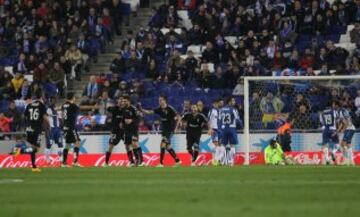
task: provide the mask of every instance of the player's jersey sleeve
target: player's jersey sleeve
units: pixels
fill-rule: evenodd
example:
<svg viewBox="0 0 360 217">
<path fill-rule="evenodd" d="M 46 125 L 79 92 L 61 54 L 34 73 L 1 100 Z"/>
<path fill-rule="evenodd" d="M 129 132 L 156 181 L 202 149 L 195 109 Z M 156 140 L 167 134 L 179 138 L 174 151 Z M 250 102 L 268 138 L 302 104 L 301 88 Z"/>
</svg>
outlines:
<svg viewBox="0 0 360 217">
<path fill-rule="evenodd" d="M 265 160 L 264 158 L 266 164 L 270 164 L 271 162 L 271 148 L 269 144 L 264 150 L 264 156 Z"/>
<path fill-rule="evenodd" d="M 200 119 L 201 117 L 200 122 L 201 120 L 201 126 L 206 125 L 208 122 L 208 120 L 206 116 L 202 114 L 200 114 Z"/>
<path fill-rule="evenodd" d="M 45 105 L 41 103 L 40 105 L 40 109 L 39 107 L 41 116 L 42 118 L 45 114 L 46 117 L 48 114 L 47 115 L 47 110 Z"/>
<path fill-rule="evenodd" d="M 190 114 L 188 111 L 187 113 L 183 114 L 182 119 L 182 121 L 184 121 L 188 122 Z"/>
<path fill-rule="evenodd" d="M 29 122 L 29 116 L 30 118 L 29 111 L 30 105 L 31 104 L 27 105 L 24 113 L 25 117 L 25 121 L 28 122 Z"/>
<path fill-rule="evenodd" d="M 173 107 L 169 106 L 168 107 L 168 111 L 171 118 L 175 118 L 177 116 L 177 112 L 176 111 Z"/>
<path fill-rule="evenodd" d="M 161 115 L 161 108 L 159 107 L 155 109 L 154 108 L 153 112 L 158 115 Z"/>
</svg>

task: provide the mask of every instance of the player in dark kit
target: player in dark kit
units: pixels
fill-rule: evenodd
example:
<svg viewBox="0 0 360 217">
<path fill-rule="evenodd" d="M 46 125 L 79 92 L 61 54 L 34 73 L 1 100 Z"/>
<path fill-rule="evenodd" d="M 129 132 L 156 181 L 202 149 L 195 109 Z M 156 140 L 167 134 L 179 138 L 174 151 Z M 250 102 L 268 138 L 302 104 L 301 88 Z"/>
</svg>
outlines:
<svg viewBox="0 0 360 217">
<path fill-rule="evenodd" d="M 124 140 L 124 109 L 125 105 L 123 97 L 120 97 L 116 106 L 110 107 L 109 106 L 108 111 L 111 116 L 111 133 L 109 141 L 109 147 L 107 152 L 106 153 L 105 162 L 104 167 L 108 166 L 112 151 L 114 147 L 115 146 L 122 140 Z"/>
<path fill-rule="evenodd" d="M 182 118 L 182 119 L 186 124 L 186 132 L 187 148 L 188 152 L 192 157 L 192 166 L 195 166 L 195 162 L 198 156 L 200 148 L 200 140 L 202 132 L 203 127 L 206 126 L 208 121 L 206 117 L 201 113 L 199 111 L 198 107 L 194 104 L 191 108 L 191 112 L 185 113 Z"/>
<path fill-rule="evenodd" d="M 26 131 L 27 135 L 27 141 L 30 143 L 31 149 L 27 149 L 26 153 L 31 155 L 32 171 L 35 172 L 40 172 L 41 170 L 40 169 L 36 167 L 36 154 L 38 150 L 39 147 L 40 149 L 40 136 L 43 130 L 43 124 L 45 123 L 46 126 L 50 125 L 49 124 L 46 108 L 41 99 L 42 95 L 41 91 L 37 91 L 35 94 L 36 99 L 29 104 L 27 106 L 25 110 L 25 117 L 27 125 Z"/>
<path fill-rule="evenodd" d="M 79 152 L 80 142 L 80 138 L 75 127 L 76 123 L 77 116 L 79 112 L 80 108 L 75 104 L 75 97 L 74 93 L 68 93 L 67 97 L 67 101 L 63 104 L 62 108 L 63 128 L 66 146 L 63 151 L 63 158 L 62 167 L 67 167 L 67 158 L 69 149 L 71 146 L 71 144 L 75 144 L 74 151 L 75 155 L 73 163 L 73 167 L 74 166 L 80 167 L 81 166 L 78 162 Z"/>
<path fill-rule="evenodd" d="M 123 111 L 124 119 L 124 141 L 130 164 L 129 166 L 133 166 L 137 165 L 140 166 L 145 166 L 144 162 L 143 161 L 143 156 L 141 147 L 139 145 L 139 135 L 138 130 L 139 118 L 138 111 L 135 106 L 131 105 L 131 101 L 129 96 L 124 96 L 124 104 L 125 106 Z M 133 154 L 135 155 L 136 163 L 136 165 L 135 163 L 133 159 Z"/>
<path fill-rule="evenodd" d="M 159 107 L 153 110 L 145 110 L 147 109 L 140 108 L 143 113 L 146 114 L 156 114 L 160 116 L 161 121 L 162 137 L 160 153 L 160 162 L 159 167 L 163 167 L 163 162 L 165 154 L 165 150 L 167 150 L 171 156 L 172 156 L 176 163 L 176 165 L 181 165 L 181 162 L 177 157 L 175 152 L 171 146 L 170 141 L 171 143 L 171 138 L 178 124 L 177 122 L 182 120 L 181 119 L 181 118 L 177 113 L 174 108 L 168 105 L 166 96 L 160 96 L 159 99 Z"/>
</svg>

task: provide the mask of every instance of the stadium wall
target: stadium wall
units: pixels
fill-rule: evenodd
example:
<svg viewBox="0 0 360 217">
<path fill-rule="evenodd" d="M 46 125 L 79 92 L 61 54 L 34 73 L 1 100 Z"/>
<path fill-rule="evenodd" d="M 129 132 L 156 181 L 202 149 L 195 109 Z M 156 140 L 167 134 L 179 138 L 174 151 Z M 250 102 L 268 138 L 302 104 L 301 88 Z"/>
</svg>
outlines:
<svg viewBox="0 0 360 217">
<path fill-rule="evenodd" d="M 321 133 L 293 133 L 292 140 L 293 157 L 303 164 L 320 164 L 321 158 Z M 107 151 L 109 135 L 105 134 L 99 135 L 81 135 L 81 155 L 80 162 L 85 166 L 101 166 L 104 161 L 103 153 Z M 161 136 L 157 134 L 142 134 L 140 137 L 140 144 L 145 155 L 146 164 L 150 166 L 158 164 L 159 160 L 159 145 L 161 140 Z M 268 143 L 270 139 L 274 138 L 276 134 L 270 133 L 255 133 L 250 135 L 250 164 L 264 164 L 262 152 Z M 30 166 L 29 156 L 20 156 L 16 158 L 7 155 L 17 142 L 10 140 L 1 142 L 0 151 L 0 168 L 5 167 L 26 167 Z M 187 153 L 186 148 L 186 138 L 184 134 L 175 134 L 172 139 L 172 145 L 185 165 L 190 165 L 190 157 Z M 198 165 L 210 164 L 212 156 L 211 151 L 213 147 L 210 136 L 206 134 L 203 133 L 200 146 L 201 150 L 201 154 L 197 162 Z M 121 142 L 114 150 L 111 163 L 112 165 L 123 166 L 127 165 L 127 157 L 125 153 L 125 148 Z M 243 139 L 243 134 L 238 134 L 239 142 L 237 149 L 236 163 L 241 165 L 244 161 L 244 152 Z M 353 140 L 355 153 L 355 162 L 360 165 L 360 133 L 356 133 Z M 51 148 L 53 154 L 49 166 L 56 166 L 61 163 L 56 155 L 58 148 L 55 146 Z M 44 156 L 40 153 L 38 160 L 39 165 L 47 165 Z M 173 163 L 170 158 L 166 158 L 165 164 L 171 165 Z"/>
</svg>

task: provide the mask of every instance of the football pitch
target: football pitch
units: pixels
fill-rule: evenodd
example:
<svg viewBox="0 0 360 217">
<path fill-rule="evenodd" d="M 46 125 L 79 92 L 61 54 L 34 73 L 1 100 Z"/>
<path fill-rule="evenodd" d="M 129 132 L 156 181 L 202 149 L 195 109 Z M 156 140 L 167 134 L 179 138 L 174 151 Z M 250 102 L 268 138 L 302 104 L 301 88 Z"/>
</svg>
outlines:
<svg viewBox="0 0 360 217">
<path fill-rule="evenodd" d="M 71 217 L 125 217 L 152 216 L 161 217 L 196 216 L 213 217 L 252 216 L 259 217 L 278 216 L 321 217 L 343 216 L 356 217 L 360 212 L 360 167 L 324 167 L 302 166 L 280 167 L 253 166 L 249 167 L 189 167 L 167 168 L 46 168 L 39 174 L 34 174 L 28 169 L 0 169 L 0 217 L 7 217 L 19 216 L 34 217 L 47 216 L 54 217 L 58 216 Z"/>
</svg>

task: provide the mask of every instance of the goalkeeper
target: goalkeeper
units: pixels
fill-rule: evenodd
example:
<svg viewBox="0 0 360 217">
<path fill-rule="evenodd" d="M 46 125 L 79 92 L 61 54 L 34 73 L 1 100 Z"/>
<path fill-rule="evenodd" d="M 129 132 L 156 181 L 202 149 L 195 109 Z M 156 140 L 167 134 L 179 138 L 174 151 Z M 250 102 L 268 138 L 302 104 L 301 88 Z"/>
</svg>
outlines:
<svg viewBox="0 0 360 217">
<path fill-rule="evenodd" d="M 270 144 L 265 148 L 264 153 L 265 163 L 268 165 L 280 165 L 295 164 L 294 160 L 289 156 L 285 156 L 285 155 L 279 143 L 274 139 L 273 138 L 270 142 Z"/>
</svg>

